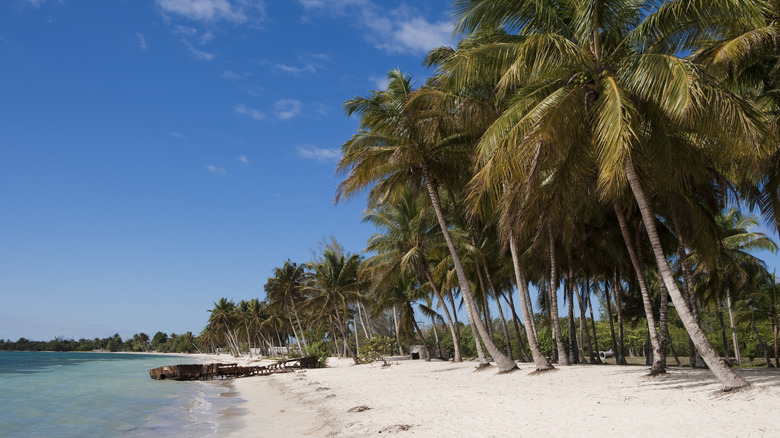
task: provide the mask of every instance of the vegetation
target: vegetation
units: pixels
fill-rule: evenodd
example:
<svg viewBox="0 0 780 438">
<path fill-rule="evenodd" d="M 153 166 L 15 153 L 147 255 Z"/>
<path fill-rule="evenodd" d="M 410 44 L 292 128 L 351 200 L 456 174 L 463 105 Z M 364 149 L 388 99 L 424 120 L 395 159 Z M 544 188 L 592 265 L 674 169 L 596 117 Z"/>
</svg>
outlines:
<svg viewBox="0 0 780 438">
<path fill-rule="evenodd" d="M 119 333 L 107 338 L 81 339 L 77 340 L 57 338 L 50 341 L 32 341 L 22 338 L 15 341 L 0 339 L 0 351 L 47 351 L 68 352 L 72 351 L 85 352 L 99 351 L 122 352 L 153 352 L 192 353 L 199 352 L 196 342 L 197 338 L 190 332 L 180 335 L 173 333 L 169 335 L 158 331 L 151 340 L 146 333 L 141 332 L 123 341 Z"/>
<path fill-rule="evenodd" d="M 749 385 L 726 364 L 763 354 L 766 366 L 778 365 L 778 303 L 775 280 L 754 250 L 777 251 L 770 237 L 754 231 L 759 220 L 738 207 L 758 208 L 773 230 L 780 221 L 777 77 L 778 30 L 776 5 L 759 1 L 643 2 L 591 0 L 572 2 L 497 0 L 453 1 L 453 11 L 462 39 L 457 47 L 431 50 L 425 61 L 435 74 L 417 89 L 410 76 L 396 70 L 389 72 L 387 88 L 347 100 L 344 110 L 360 119 L 360 129 L 342 146 L 336 202 L 366 193 L 366 220 L 378 228 L 365 249 L 367 259 L 345 253 L 335 244 L 303 269 L 288 262 L 269 279 L 266 320 L 255 331 L 271 351 L 273 342 L 306 344 L 301 332 L 318 329 L 336 354 L 352 355 L 378 334 L 394 337 L 400 355 L 411 343 L 420 343 L 434 356 L 478 355 L 482 365 L 493 359 L 502 373 L 516 368 L 514 359 L 532 360 L 540 371 L 577 362 L 600 363 L 597 352 L 612 348 L 618 363 L 626 363 L 626 355 L 644 354 L 653 374 L 664 374 L 670 352 L 677 362 L 709 367 L 728 390 Z M 209 327 L 225 342 L 238 338 L 216 322 Z M 467 324 L 457 319 L 464 308 Z M 560 293 L 567 308 L 558 309 Z M 427 331 L 418 321 L 430 319 Z"/>
</svg>

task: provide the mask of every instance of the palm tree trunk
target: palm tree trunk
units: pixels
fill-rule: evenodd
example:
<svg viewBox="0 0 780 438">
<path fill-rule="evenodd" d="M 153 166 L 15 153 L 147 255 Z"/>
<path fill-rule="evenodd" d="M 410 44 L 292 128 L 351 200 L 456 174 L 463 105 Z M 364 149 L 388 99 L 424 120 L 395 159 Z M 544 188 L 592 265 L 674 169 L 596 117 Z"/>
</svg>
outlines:
<svg viewBox="0 0 780 438">
<path fill-rule="evenodd" d="M 734 347 L 735 357 L 738 365 L 741 364 L 741 358 L 735 324 L 732 306 L 732 301 L 729 287 L 726 290 L 727 308 L 729 315 L 732 337 Z"/>
<path fill-rule="evenodd" d="M 360 326 L 361 324 L 366 339 L 370 339 L 369 333 L 368 331 L 365 323 L 362 316 L 363 315 L 361 303 L 357 302 L 358 319 L 360 322 Z M 357 328 L 357 322 L 356 324 L 355 322 L 356 326 Z"/>
<path fill-rule="evenodd" d="M 665 364 L 660 361 L 661 356 L 660 349 L 650 297 L 647 287 L 644 272 L 639 253 L 633 245 L 626 220 L 615 202 L 613 208 L 618 219 L 622 235 L 626 245 L 639 285 L 645 312 L 648 326 L 648 333 L 654 360 L 651 370 L 651 375 L 653 375 L 665 373 Z"/>
<path fill-rule="evenodd" d="M 614 297 L 618 322 L 618 349 L 616 353 L 616 364 L 621 365 L 626 365 L 627 363 L 624 351 L 624 322 L 622 313 L 621 298 L 621 286 L 620 284 L 617 270 L 613 272 L 614 278 Z"/>
<path fill-rule="evenodd" d="M 439 224 L 453 260 L 462 294 L 467 307 L 467 314 L 482 338 L 488 351 L 495 361 L 501 373 L 509 372 L 517 368 L 516 363 L 504 355 L 492 341 L 488 335 L 487 330 L 482 323 L 478 312 L 474 303 L 474 297 L 470 288 L 469 283 L 459 256 L 448 230 L 437 188 L 428 169 L 423 169 L 423 173 L 426 184 Z"/>
<path fill-rule="evenodd" d="M 395 332 L 400 355 L 403 356 L 404 354 L 400 338 L 400 333 L 398 319 L 397 314 L 397 310 L 395 306 L 393 306 L 392 310 L 392 314 Z"/>
<path fill-rule="evenodd" d="M 489 307 L 487 296 L 487 290 L 481 269 L 479 261 L 475 261 L 476 266 L 476 270 L 480 288 L 480 296 L 476 299 L 481 301 L 482 308 L 488 335 L 492 341 L 495 337 Z M 472 245 L 476 246 L 476 242 L 472 236 Z"/>
<path fill-rule="evenodd" d="M 773 343 L 774 348 L 774 352 L 775 364 L 777 368 L 780 368 L 780 355 L 778 354 L 780 351 L 779 347 L 780 345 L 779 341 L 780 339 L 780 324 L 777 323 L 777 319 L 776 318 L 772 320 L 773 337 L 774 345 Z"/>
<path fill-rule="evenodd" d="M 514 237 L 510 237 L 510 249 L 514 267 L 516 284 L 519 292 L 520 302 L 521 309 L 525 323 L 525 330 L 533 360 L 536 367 L 536 371 L 542 371 L 554 369 L 551 363 L 543 354 L 539 346 L 538 339 L 532 327 L 531 321 L 533 317 L 530 313 L 526 300 L 528 285 L 520 266 L 516 245 Z"/>
<path fill-rule="evenodd" d="M 558 313 L 557 292 L 558 287 L 557 270 L 555 255 L 555 243 L 551 227 L 548 223 L 547 227 L 549 240 L 550 264 L 550 288 L 549 292 L 550 300 L 550 313 L 554 339 L 557 347 L 558 361 L 560 365 L 566 366 L 571 365 L 567 353 L 565 345 L 563 343 Z"/>
<path fill-rule="evenodd" d="M 520 351 L 521 359 L 524 362 L 531 362 L 525 350 L 524 344 L 520 329 L 519 318 L 516 312 L 511 291 L 509 291 L 505 297 L 512 313 L 512 320 L 518 344 L 518 347 Z"/>
<path fill-rule="evenodd" d="M 568 320 L 569 342 L 568 356 L 570 364 L 579 364 L 578 349 L 578 345 L 576 331 L 576 325 L 574 311 L 574 307 L 573 286 L 572 282 L 573 278 L 571 265 L 569 267 L 569 271 L 566 277 L 564 289 L 568 300 Z"/>
<path fill-rule="evenodd" d="M 450 312 L 432 275 L 429 268 L 426 265 L 423 269 L 426 277 L 436 297 L 443 307 L 447 325 L 450 330 L 453 341 L 454 355 L 454 362 L 462 362 L 462 358 L 460 348 L 460 343 L 459 334 L 452 319 Z"/>
<path fill-rule="evenodd" d="M 729 362 L 729 349 L 727 337 L 725 327 L 724 315 L 722 303 L 720 297 L 716 297 L 716 311 L 718 318 L 720 326 L 721 332 L 721 340 L 723 345 L 724 357 L 726 362 Z"/>
<path fill-rule="evenodd" d="M 695 302 L 691 275 L 691 271 L 687 257 L 685 246 L 681 233 L 678 230 L 678 254 L 682 273 L 684 298 L 688 306 L 691 310 L 697 323 L 701 324 L 697 306 Z M 697 351 L 689 335 L 689 365 L 692 369 L 697 367 Z M 678 225 L 677 214 L 672 215 L 675 226 L 679 230 Z"/>
<path fill-rule="evenodd" d="M 460 345 L 460 330 L 461 326 L 458 317 L 457 310 L 457 306 L 454 297 L 453 291 L 451 290 L 446 294 L 449 299 L 452 306 L 452 312 L 453 310 L 452 316 L 455 328 L 456 335 L 455 341 Z M 444 305 L 446 306 L 446 302 Z"/>
<path fill-rule="evenodd" d="M 373 332 L 371 323 L 371 319 L 369 313 L 366 308 L 362 303 L 358 302 L 358 306 L 361 306 L 363 310 L 363 314 L 365 315 L 365 323 L 364 327 L 367 329 L 367 338 L 369 339 L 373 337 Z"/>
<path fill-rule="evenodd" d="M 442 352 L 440 340 L 438 336 L 438 331 L 436 325 L 437 327 L 435 316 L 431 317 L 432 322 L 432 326 L 436 344 L 438 353 L 438 357 L 439 359 L 443 359 L 444 357 Z"/>
<path fill-rule="evenodd" d="M 507 355 L 510 359 L 515 360 L 512 353 L 511 342 L 509 337 L 509 333 L 506 321 L 499 298 L 488 269 L 487 264 L 483 261 L 481 265 L 487 279 L 488 286 L 490 290 L 493 297 L 496 301 L 498 311 L 502 329 L 506 343 Z"/>
<path fill-rule="evenodd" d="M 593 306 L 591 301 L 590 284 L 590 278 L 586 282 L 586 288 L 587 306 L 589 310 L 590 314 L 590 318 L 591 326 L 593 333 L 593 343 L 595 350 L 595 360 L 597 364 L 602 364 L 601 358 L 598 353 L 599 347 L 593 311 Z M 588 342 L 590 343 L 590 339 Z"/>
<path fill-rule="evenodd" d="M 667 347 L 671 341 L 668 335 L 668 292 L 662 280 L 659 282 L 660 296 L 659 323 L 659 340 L 661 356 L 661 360 L 666 366 L 667 352 Z"/>
<path fill-rule="evenodd" d="M 659 237 L 654 223 L 655 217 L 649 202 L 645 195 L 630 156 L 626 159 L 626 172 L 631 189 L 639 206 L 657 263 L 658 269 L 669 292 L 672 300 L 685 327 L 698 350 L 709 367 L 724 386 L 726 391 L 749 386 L 748 382 L 727 366 L 725 362 L 719 357 L 689 310 L 672 274 L 671 270 L 664 256 Z"/>
<path fill-rule="evenodd" d="M 530 320 L 526 320 L 526 324 L 530 326 L 534 334 L 535 338 L 538 343 L 538 332 L 535 323 L 534 315 L 535 315 L 533 308 L 533 303 L 530 295 L 530 291 L 526 284 L 526 286 L 522 292 L 526 299 L 526 309 L 528 313 L 531 317 Z"/>
<path fill-rule="evenodd" d="M 300 321 L 298 313 L 295 306 L 294 301 L 291 296 L 288 295 L 291 307 L 297 323 L 298 325 L 299 330 L 301 334 L 301 340 L 303 344 L 304 348 L 308 350 L 307 342 L 305 338 L 304 332 Z M 299 348 L 300 346 L 300 341 L 299 343 Z"/>
<path fill-rule="evenodd" d="M 474 340 L 478 358 L 480 368 L 489 366 L 490 364 L 484 354 L 481 341 L 479 335 L 475 329 L 473 324 L 469 324 L 469 327 L 472 333 L 473 340 Z"/>
<path fill-rule="evenodd" d="M 359 352 L 360 347 L 359 344 L 358 325 L 357 317 L 356 319 L 353 315 L 353 324 L 355 328 L 354 332 L 355 336 L 356 346 L 356 350 Z"/>
<path fill-rule="evenodd" d="M 605 300 L 607 309 L 610 328 L 610 332 L 612 344 L 612 348 L 616 358 L 616 363 L 619 363 L 617 358 L 619 350 L 616 337 L 615 332 L 613 317 L 611 298 L 607 281 L 606 280 L 604 286 Z M 612 287 L 614 291 L 615 286 L 613 283 Z M 596 348 L 598 351 L 598 344 Z"/>
<path fill-rule="evenodd" d="M 594 356 L 593 344 L 592 344 L 588 326 L 587 318 L 585 316 L 585 307 L 587 303 L 586 299 L 581 299 L 578 289 L 574 283 L 574 289 L 573 293 L 577 298 L 579 309 L 580 309 L 581 341 L 586 348 L 587 355 L 587 359 L 583 359 L 583 363 L 589 363 L 600 362 L 598 351 Z M 587 295 L 590 292 L 586 292 Z"/>
</svg>

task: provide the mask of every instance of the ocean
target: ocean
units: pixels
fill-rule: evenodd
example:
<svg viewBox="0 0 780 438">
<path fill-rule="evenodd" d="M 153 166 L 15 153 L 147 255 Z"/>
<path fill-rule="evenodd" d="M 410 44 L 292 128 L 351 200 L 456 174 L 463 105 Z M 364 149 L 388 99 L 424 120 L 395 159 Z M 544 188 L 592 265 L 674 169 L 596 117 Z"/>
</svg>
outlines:
<svg viewBox="0 0 780 438">
<path fill-rule="evenodd" d="M 205 437 L 218 435 L 220 415 L 242 402 L 239 398 L 229 396 L 229 386 L 220 381 L 154 381 L 146 370 L 166 365 L 199 362 L 184 356 L 172 356 L 102 353 L 10 352 L 0 351 L 0 437 Z"/>
</svg>

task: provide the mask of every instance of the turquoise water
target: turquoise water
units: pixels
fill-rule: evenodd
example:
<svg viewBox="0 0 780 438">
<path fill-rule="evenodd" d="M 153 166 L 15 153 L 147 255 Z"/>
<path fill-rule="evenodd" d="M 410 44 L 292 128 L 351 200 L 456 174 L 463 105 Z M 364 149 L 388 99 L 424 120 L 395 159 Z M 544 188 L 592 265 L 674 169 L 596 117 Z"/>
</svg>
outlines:
<svg viewBox="0 0 780 438">
<path fill-rule="evenodd" d="M 0 352 L 0 435 L 4 437 L 77 437 L 117 436 L 138 437 L 203 437 L 217 435 L 219 413 L 242 401 L 236 398 L 220 397 L 229 389 L 220 381 L 201 382 L 155 381 L 150 378 L 147 370 L 166 365 L 198 362 L 184 357 L 148 355 L 88 353 L 20 352 Z"/>
</svg>

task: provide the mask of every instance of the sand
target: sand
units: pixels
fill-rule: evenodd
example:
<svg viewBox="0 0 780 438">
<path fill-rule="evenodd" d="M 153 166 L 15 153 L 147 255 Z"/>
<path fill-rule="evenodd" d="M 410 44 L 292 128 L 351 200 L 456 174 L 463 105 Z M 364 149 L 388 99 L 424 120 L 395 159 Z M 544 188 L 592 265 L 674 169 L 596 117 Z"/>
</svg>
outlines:
<svg viewBox="0 0 780 438">
<path fill-rule="evenodd" d="M 256 436 L 295 437 L 359 437 L 388 434 L 423 437 L 459 436 L 502 437 L 547 436 L 644 436 L 673 433 L 677 436 L 760 437 L 780 436 L 780 369 L 747 369 L 738 371 L 753 384 L 752 390 L 729 393 L 719 393 L 720 385 L 709 371 L 673 367 L 666 377 L 648 378 L 645 366 L 583 365 L 561 367 L 552 372 L 533 374 L 531 364 L 520 364 L 521 369 L 511 374 L 498 374 L 495 367 L 477 371 L 475 362 L 456 362 L 399 360 L 384 368 L 381 363 L 354 366 L 351 360 L 330 358 L 328 368 L 303 370 L 290 373 L 234 379 L 231 389 L 246 402 L 226 420 L 219 436 L 244 437 Z"/>
</svg>

